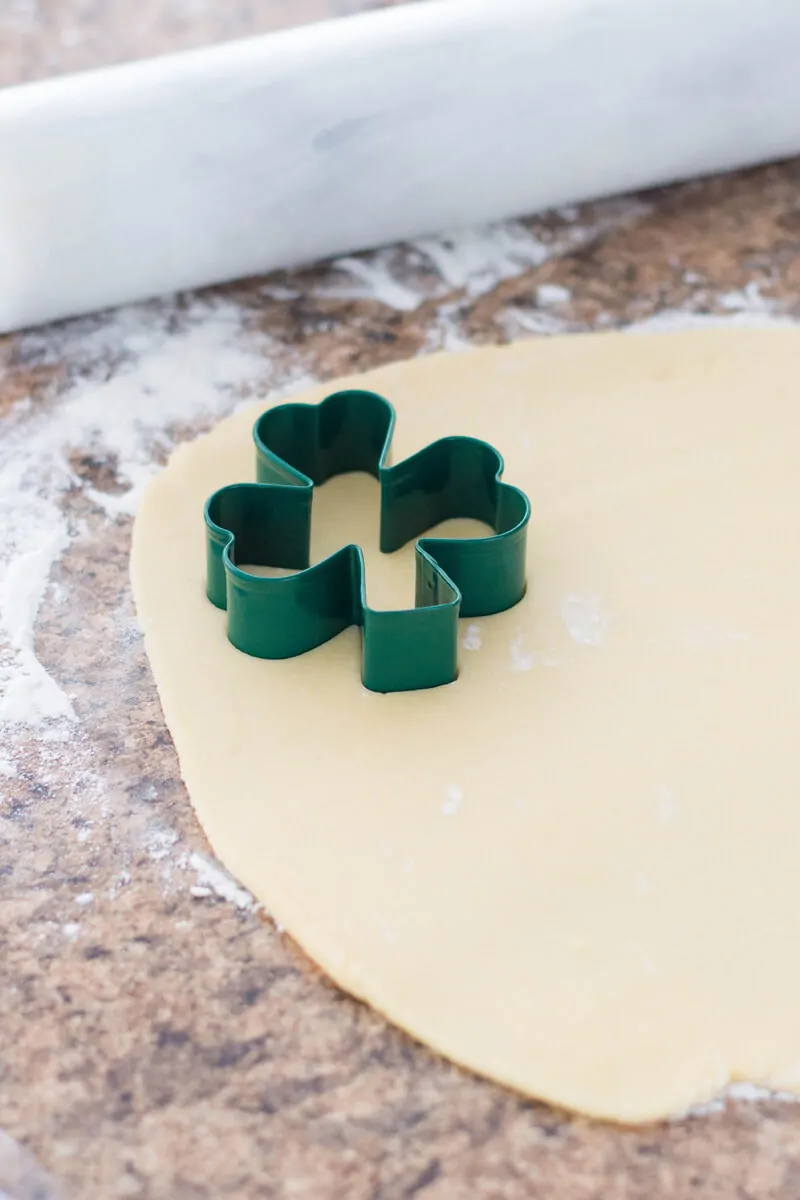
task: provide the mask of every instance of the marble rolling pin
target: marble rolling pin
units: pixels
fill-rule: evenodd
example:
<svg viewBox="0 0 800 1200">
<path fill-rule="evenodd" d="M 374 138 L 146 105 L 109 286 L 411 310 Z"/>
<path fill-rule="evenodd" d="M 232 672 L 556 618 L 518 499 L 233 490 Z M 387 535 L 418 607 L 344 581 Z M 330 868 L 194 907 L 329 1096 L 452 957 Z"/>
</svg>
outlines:
<svg viewBox="0 0 800 1200">
<path fill-rule="evenodd" d="M 0 331 L 411 237 L 800 152 L 800 0 L 425 0 L 415 3 L 239 42 L 0 91 Z"/>
</svg>

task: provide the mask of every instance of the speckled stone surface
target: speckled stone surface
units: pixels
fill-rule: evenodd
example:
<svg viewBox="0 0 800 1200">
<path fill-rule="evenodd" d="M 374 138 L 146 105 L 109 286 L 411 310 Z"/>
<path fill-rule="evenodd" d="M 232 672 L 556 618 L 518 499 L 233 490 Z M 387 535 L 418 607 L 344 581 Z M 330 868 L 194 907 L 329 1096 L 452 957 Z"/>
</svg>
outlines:
<svg viewBox="0 0 800 1200">
<path fill-rule="evenodd" d="M 215 0 L 119 0 L 0 0 L 0 85 L 26 82 L 60 74 L 120 63 L 157 54 L 174 52 L 388 6 L 410 0 Z"/>
<path fill-rule="evenodd" d="M 112 519 L 113 498 L 127 493 L 115 456 L 90 441 L 66 446 L 72 481 L 57 494 L 73 536 L 52 570 L 36 623 L 35 653 L 73 705 L 77 719 L 0 730 L 0 934 L 0 1189 L 15 1200 L 294 1198 L 298 1200 L 659 1200 L 789 1200 L 800 1195 L 800 1105 L 774 1099 L 726 1100 L 702 1115 L 634 1131 L 589 1122 L 520 1098 L 451 1066 L 330 985 L 268 917 L 197 869 L 210 855 L 187 800 L 135 622 L 128 581 L 129 516 Z M 346 267 L 325 265 L 134 310 L 129 320 L 103 316 L 0 340 L 0 441 L 49 413 L 54 421 L 76 388 L 118 376 L 131 353 L 130 328 L 151 320 L 179 338 L 200 304 L 233 306 L 254 347 L 268 346 L 273 372 L 268 382 L 236 390 L 256 395 L 307 373 L 323 379 L 429 350 L 552 332 L 687 320 L 687 313 L 756 320 L 763 313 L 800 317 L 800 163 L 794 162 L 523 222 L 545 261 L 459 279 L 418 249 L 402 247 L 360 259 L 362 269 L 387 271 L 414 308 L 386 304 L 386 289 L 356 286 Z M 138 52 L 100 6 L 64 1 L 41 6 L 46 29 L 75 22 L 95 39 L 97 22 L 117 40 L 112 59 Z M 136 9 L 160 13 L 151 28 L 188 27 L 195 6 L 162 0 Z M 150 448 L 154 460 L 211 421 L 201 418 L 172 425 Z M 249 31 L 257 6 L 235 6 Z M 211 36 L 241 31 L 234 23 L 208 26 Z"/>
</svg>

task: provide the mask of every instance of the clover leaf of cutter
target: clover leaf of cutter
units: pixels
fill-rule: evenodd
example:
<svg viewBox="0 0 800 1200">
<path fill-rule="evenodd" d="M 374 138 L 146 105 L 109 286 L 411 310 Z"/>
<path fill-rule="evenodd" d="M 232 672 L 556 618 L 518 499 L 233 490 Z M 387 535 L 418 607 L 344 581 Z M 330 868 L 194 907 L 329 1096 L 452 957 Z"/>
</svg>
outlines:
<svg viewBox="0 0 800 1200">
<path fill-rule="evenodd" d="M 458 675 L 458 619 L 496 614 L 518 604 L 526 591 L 525 558 L 530 506 L 526 493 L 501 481 L 504 460 L 489 443 L 467 436 L 443 437 L 396 465 L 387 464 L 396 415 L 391 404 L 379 395 L 361 389 L 334 393 L 318 404 L 288 403 L 266 410 L 254 424 L 257 483 L 235 483 L 218 489 L 206 502 L 207 597 L 227 614 L 227 637 L 240 651 L 264 659 L 292 658 L 320 646 L 353 624 L 362 628 L 362 682 L 367 689 L 383 693 L 429 688 L 453 682 Z M 371 609 L 367 602 L 364 559 L 360 546 L 346 545 L 322 561 L 310 566 L 311 515 L 314 486 L 347 472 L 369 472 L 380 483 L 380 550 L 389 554 L 415 538 L 416 566 L 415 608 L 392 611 Z M 472 538 L 422 537 L 424 531 L 454 517 L 474 518 L 492 527 L 493 534 Z M 285 568 L 295 573 L 279 577 L 259 576 L 241 568 L 240 563 Z"/>
</svg>

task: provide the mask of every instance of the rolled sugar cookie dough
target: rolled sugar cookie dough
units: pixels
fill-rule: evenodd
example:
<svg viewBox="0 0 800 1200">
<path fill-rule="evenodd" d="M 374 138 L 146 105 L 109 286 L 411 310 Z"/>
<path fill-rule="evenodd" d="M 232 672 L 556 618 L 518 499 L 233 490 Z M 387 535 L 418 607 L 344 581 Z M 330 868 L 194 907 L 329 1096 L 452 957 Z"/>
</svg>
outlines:
<svg viewBox="0 0 800 1200">
<path fill-rule="evenodd" d="M 422 358 L 307 391 L 297 398 L 314 403 L 339 386 L 357 385 L 384 393 L 396 406 L 395 462 L 442 435 L 467 434 L 492 442 L 506 459 L 505 480 L 526 489 L 532 504 L 527 597 L 506 614 L 461 623 L 461 672 L 456 684 L 424 692 L 378 696 L 360 685 L 360 634 L 354 629 L 301 658 L 273 663 L 245 656 L 226 641 L 225 616 L 204 598 L 204 500 L 224 483 L 255 478 L 251 426 L 261 406 L 237 414 L 176 453 L 146 493 L 134 530 L 133 584 L 152 668 L 192 802 L 218 856 L 340 985 L 455 1062 L 529 1094 L 606 1118 L 639 1122 L 683 1109 L 737 1079 L 800 1090 L 800 330 L 558 337 L 459 355 Z M 413 602 L 413 550 L 379 555 L 377 482 L 355 474 L 329 482 L 315 495 L 314 561 L 352 540 L 365 549 L 370 602 L 396 608 Z"/>
</svg>

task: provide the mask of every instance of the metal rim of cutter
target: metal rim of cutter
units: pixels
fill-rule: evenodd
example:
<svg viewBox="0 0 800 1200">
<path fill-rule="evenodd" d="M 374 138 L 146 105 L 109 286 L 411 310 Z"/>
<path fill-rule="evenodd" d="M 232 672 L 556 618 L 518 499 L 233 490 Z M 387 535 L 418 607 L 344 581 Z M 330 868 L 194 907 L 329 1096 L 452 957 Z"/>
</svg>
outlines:
<svg viewBox="0 0 800 1200">
<path fill-rule="evenodd" d="M 491 445 L 476 438 L 456 436 L 439 439 L 397 465 L 386 465 L 396 417 L 392 404 L 374 392 L 350 390 L 333 393 L 318 404 L 287 403 L 265 411 L 254 424 L 257 482 L 231 484 L 216 491 L 206 502 L 207 597 L 227 614 L 227 638 L 242 652 L 265 659 L 291 658 L 320 646 L 351 625 L 362 627 L 362 682 L 370 691 L 389 692 L 431 688 L 455 681 L 458 673 L 458 618 L 496 614 L 518 604 L 525 592 L 525 554 L 530 505 L 524 491 L 502 482 L 503 459 Z M 380 550 L 389 554 L 415 538 L 416 576 L 415 608 L 392 611 L 370 609 L 367 603 L 364 559 L 360 546 L 347 545 L 317 564 L 309 566 L 313 489 L 339 474 L 365 471 L 380 481 Z M 455 516 L 478 519 L 496 532 L 477 538 L 419 537 L 425 530 Z M 236 562 L 290 569 L 296 573 L 281 577 L 261 577 L 241 569 Z"/>
</svg>

